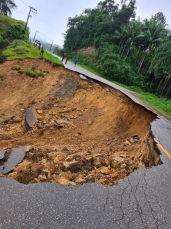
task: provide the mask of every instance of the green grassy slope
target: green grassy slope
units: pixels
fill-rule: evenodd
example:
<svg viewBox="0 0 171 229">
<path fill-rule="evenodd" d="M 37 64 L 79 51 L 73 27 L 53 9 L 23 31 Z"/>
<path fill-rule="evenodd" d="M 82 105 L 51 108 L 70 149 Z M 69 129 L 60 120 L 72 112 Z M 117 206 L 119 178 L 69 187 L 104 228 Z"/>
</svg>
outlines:
<svg viewBox="0 0 171 229">
<path fill-rule="evenodd" d="M 64 66 L 64 64 L 56 57 L 52 55 L 52 54 L 45 50 L 44 53 L 43 57 L 46 59 L 49 59 L 56 63 L 60 64 L 60 65 Z"/>
<path fill-rule="evenodd" d="M 0 35 L 2 35 L 6 34 L 6 32 L 10 25 L 20 23 L 24 23 L 24 22 L 11 18 L 0 14 Z"/>
<path fill-rule="evenodd" d="M 37 46 L 35 46 L 31 43 L 28 40 L 28 42 L 20 40 L 14 40 L 3 52 L 3 53 L 7 58 L 7 60 L 21 59 L 28 58 L 38 59 L 41 58 L 41 54 L 40 51 Z M 60 61 L 59 61 L 57 57 L 55 57 L 50 53 L 45 50 L 44 49 L 44 53 L 43 58 L 51 60 L 56 63 L 58 63 L 62 65 L 63 67 L 63 63 Z"/>
<path fill-rule="evenodd" d="M 13 41 L 3 52 L 3 53 L 7 58 L 7 60 L 21 59 L 28 58 L 32 58 L 36 59 L 41 58 L 40 52 L 32 43 L 20 40 L 15 40 L 17 41 Z"/>
</svg>

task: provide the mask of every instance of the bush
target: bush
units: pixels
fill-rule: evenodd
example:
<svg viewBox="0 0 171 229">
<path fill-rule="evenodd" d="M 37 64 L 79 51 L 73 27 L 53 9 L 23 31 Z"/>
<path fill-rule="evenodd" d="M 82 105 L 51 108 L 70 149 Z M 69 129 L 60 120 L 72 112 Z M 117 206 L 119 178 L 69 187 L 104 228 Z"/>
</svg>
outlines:
<svg viewBox="0 0 171 229">
<path fill-rule="evenodd" d="M 8 39 L 3 39 L 1 35 L 0 36 L 0 50 L 1 50 L 8 46 L 9 44 L 9 43 Z"/>
<path fill-rule="evenodd" d="M 3 63 L 6 59 L 6 57 L 2 54 L 0 54 L 0 63 Z"/>
<path fill-rule="evenodd" d="M 12 24 L 7 30 L 7 36 L 10 41 L 15 40 L 13 39 L 24 40 L 28 40 L 29 38 L 29 32 L 27 28 L 25 32 L 24 22 L 23 24 L 23 22 L 19 22 L 16 24 Z"/>
<path fill-rule="evenodd" d="M 30 76 L 33 77 L 37 77 L 41 76 L 44 77 L 44 74 L 41 72 L 35 72 L 32 70 L 27 70 L 29 69 L 25 70 L 19 70 L 18 73 L 25 73 Z"/>
<path fill-rule="evenodd" d="M 17 71 L 21 70 L 21 68 L 15 67 L 10 68 L 13 70 L 17 70 Z"/>
</svg>

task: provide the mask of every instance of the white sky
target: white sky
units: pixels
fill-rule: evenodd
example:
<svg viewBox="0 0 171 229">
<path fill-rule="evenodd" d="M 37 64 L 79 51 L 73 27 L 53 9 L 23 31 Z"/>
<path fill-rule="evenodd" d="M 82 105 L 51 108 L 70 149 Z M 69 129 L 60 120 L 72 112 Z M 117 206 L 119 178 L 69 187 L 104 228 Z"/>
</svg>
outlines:
<svg viewBox="0 0 171 229">
<path fill-rule="evenodd" d="M 73 17 L 77 14 L 78 15 L 82 13 L 85 8 L 95 8 L 100 0 L 14 0 L 15 4 L 19 7 L 17 9 L 13 10 L 12 17 L 19 20 L 26 21 L 28 16 L 29 8 L 28 6 L 32 6 L 33 8 L 37 9 L 37 15 L 32 13 L 32 19 L 29 19 L 28 25 L 30 29 L 30 37 L 33 37 L 37 29 L 41 33 L 37 33 L 37 39 L 42 39 L 50 43 L 54 40 L 54 43 L 63 46 L 64 39 L 62 34 L 67 30 L 67 25 L 68 17 Z M 158 12 L 162 12 L 165 14 L 168 24 L 171 24 L 171 12 L 170 14 L 171 6 L 171 0 L 137 0 L 137 18 L 139 15 L 142 21 L 145 18 L 149 18 Z M 115 0 L 116 4 L 120 2 L 120 0 Z"/>
</svg>

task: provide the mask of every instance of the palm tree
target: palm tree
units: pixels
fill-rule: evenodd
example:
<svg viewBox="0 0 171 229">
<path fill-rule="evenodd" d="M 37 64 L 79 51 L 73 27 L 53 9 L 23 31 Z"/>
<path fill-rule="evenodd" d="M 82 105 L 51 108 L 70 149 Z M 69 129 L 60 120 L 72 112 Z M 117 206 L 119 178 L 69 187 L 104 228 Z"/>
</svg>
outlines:
<svg viewBox="0 0 171 229">
<path fill-rule="evenodd" d="M 144 54 L 141 60 L 140 61 L 139 66 L 139 70 L 140 70 L 143 63 L 145 59 L 147 54 L 152 50 L 150 49 L 154 47 L 156 48 L 167 38 L 167 34 L 168 32 L 163 24 L 157 24 L 157 22 L 155 20 L 149 21 L 147 19 L 143 21 L 144 27 L 144 35 L 141 36 L 144 37 L 144 42 L 146 49 L 146 51 L 144 51 Z"/>
<path fill-rule="evenodd" d="M 12 12 L 12 8 L 13 9 L 17 7 L 15 3 L 14 4 L 14 0 L 0 0 L 0 14 L 7 16 L 11 16 Z"/>
<path fill-rule="evenodd" d="M 171 40 L 168 39 L 168 41 L 166 41 L 159 46 L 156 51 L 156 54 L 152 63 L 150 67 L 150 70 L 154 69 L 154 73 L 156 78 L 158 77 L 158 72 L 162 69 L 168 69 L 164 71 L 167 72 L 167 77 L 166 75 L 161 78 L 158 88 L 158 90 L 161 89 L 161 95 L 162 95 L 167 87 L 167 85 L 170 81 L 171 75 Z M 166 95 L 168 95 L 170 92 L 171 88 L 169 85 Z"/>
</svg>

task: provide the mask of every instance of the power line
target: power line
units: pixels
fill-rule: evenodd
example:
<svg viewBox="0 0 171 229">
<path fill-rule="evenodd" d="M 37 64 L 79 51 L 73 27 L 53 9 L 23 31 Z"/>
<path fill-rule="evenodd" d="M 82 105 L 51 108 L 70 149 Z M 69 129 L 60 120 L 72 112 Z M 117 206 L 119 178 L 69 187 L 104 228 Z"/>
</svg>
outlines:
<svg viewBox="0 0 171 229">
<path fill-rule="evenodd" d="M 41 34 L 52 41 L 52 39 L 48 37 L 41 32 L 40 31 Z"/>
<path fill-rule="evenodd" d="M 20 1 L 29 7 L 29 5 L 27 5 L 24 1 L 20 0 Z"/>
</svg>

